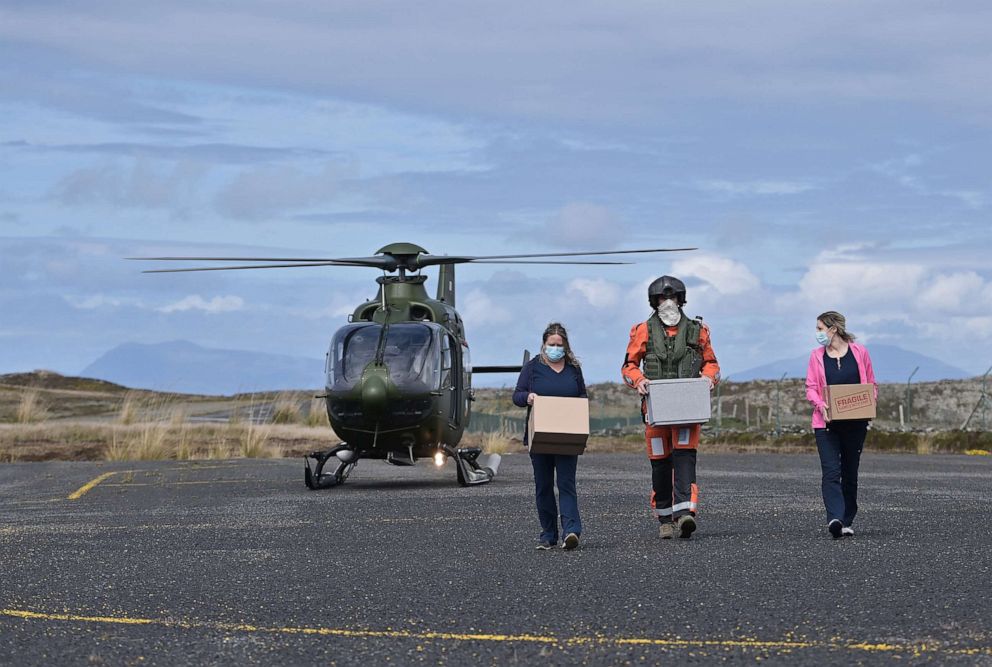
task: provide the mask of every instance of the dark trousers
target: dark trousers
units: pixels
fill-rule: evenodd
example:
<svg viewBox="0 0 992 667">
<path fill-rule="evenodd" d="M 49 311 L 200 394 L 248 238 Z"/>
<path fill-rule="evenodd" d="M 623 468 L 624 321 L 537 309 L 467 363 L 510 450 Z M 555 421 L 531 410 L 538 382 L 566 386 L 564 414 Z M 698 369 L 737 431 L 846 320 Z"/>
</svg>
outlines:
<svg viewBox="0 0 992 667">
<path fill-rule="evenodd" d="M 828 521 L 840 520 L 845 527 L 851 525 L 857 512 L 858 468 L 867 430 L 867 424 L 863 422 L 834 422 L 823 428 L 815 428 L 815 437 L 821 464 L 822 476 L 821 490 Z"/>
<path fill-rule="evenodd" d="M 554 491 L 556 472 L 561 514 L 561 527 L 564 534 L 574 533 L 580 535 L 582 530 L 576 491 L 576 472 L 578 456 L 555 455 L 551 454 L 530 454 L 534 472 L 536 504 L 542 531 L 539 540 L 554 543 L 558 542 L 558 512 Z"/>
<path fill-rule="evenodd" d="M 661 459 L 651 459 L 654 512 L 661 522 L 671 521 L 687 514 L 695 515 L 697 508 L 695 494 L 697 449 L 674 449 L 670 455 Z"/>
</svg>

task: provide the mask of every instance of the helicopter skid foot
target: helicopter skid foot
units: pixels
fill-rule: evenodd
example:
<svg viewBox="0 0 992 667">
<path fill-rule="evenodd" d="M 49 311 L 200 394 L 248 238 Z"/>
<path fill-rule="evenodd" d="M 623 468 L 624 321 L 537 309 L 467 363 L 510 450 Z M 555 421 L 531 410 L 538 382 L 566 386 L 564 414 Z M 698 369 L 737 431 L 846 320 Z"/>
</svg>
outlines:
<svg viewBox="0 0 992 667">
<path fill-rule="evenodd" d="M 495 478 L 501 459 L 500 455 L 496 454 L 481 456 L 481 448 L 461 448 L 455 449 L 449 446 L 445 446 L 444 451 L 455 460 L 459 486 L 470 486 L 488 483 Z"/>
<path fill-rule="evenodd" d="M 305 463 L 304 480 L 307 487 L 312 490 L 330 488 L 338 485 L 344 482 L 356 464 L 358 460 L 353 451 L 346 446 L 339 446 L 326 451 L 315 451 L 305 456 Z M 324 467 L 331 458 L 339 462 L 333 473 L 323 473 Z M 345 456 L 348 461 L 342 460 L 342 455 L 346 452 L 352 456 Z M 312 467 L 311 459 L 315 462 Z"/>
</svg>

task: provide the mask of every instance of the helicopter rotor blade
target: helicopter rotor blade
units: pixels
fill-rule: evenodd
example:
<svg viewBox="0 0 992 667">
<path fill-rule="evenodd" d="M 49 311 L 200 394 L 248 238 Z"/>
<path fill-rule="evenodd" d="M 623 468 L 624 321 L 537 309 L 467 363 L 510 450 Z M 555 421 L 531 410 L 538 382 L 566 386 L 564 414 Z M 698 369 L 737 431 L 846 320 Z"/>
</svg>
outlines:
<svg viewBox="0 0 992 667">
<path fill-rule="evenodd" d="M 365 267 L 365 264 L 340 262 L 312 262 L 310 263 L 298 263 L 255 265 L 227 266 L 213 267 L 199 267 L 172 269 L 163 269 L 145 270 L 141 273 L 167 273 L 190 272 L 216 271 L 258 269 L 281 268 L 310 267 L 323 266 L 342 266 Z"/>
<path fill-rule="evenodd" d="M 441 256 L 420 255 L 417 259 L 417 264 L 421 267 L 443 264 L 456 264 L 489 262 L 497 260 L 512 260 L 538 258 L 567 257 L 575 257 L 601 255 L 632 254 L 690 251 L 698 249 L 694 247 L 684 248 L 665 248 L 604 251 L 593 251 L 507 255 L 479 256 Z"/>
<path fill-rule="evenodd" d="M 228 262 L 262 262 L 295 263 L 306 265 L 330 265 L 365 266 L 380 268 L 393 264 L 389 257 L 326 258 L 299 258 L 277 257 L 215 257 L 193 256 L 172 256 L 170 257 L 128 257 L 127 260 L 161 261 L 205 261 Z"/>
<path fill-rule="evenodd" d="M 479 260 L 470 262 L 474 264 L 543 264 L 566 265 L 629 265 L 634 263 L 632 262 L 608 261 L 540 261 L 518 260 Z"/>
</svg>

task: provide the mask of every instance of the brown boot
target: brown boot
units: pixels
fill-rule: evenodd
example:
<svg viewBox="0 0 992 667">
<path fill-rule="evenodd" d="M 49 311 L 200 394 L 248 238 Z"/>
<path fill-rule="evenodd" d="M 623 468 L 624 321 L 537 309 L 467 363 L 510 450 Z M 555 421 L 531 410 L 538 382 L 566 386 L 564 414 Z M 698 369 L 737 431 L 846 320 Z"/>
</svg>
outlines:
<svg viewBox="0 0 992 667">
<path fill-rule="evenodd" d="M 679 538 L 688 539 L 696 529 L 697 526 L 694 517 L 690 515 L 684 515 L 679 518 L 676 524 L 676 532 Z"/>
<path fill-rule="evenodd" d="M 662 522 L 660 525 L 660 529 L 659 531 L 661 539 L 672 539 L 674 536 L 674 524 L 671 522 Z"/>
</svg>

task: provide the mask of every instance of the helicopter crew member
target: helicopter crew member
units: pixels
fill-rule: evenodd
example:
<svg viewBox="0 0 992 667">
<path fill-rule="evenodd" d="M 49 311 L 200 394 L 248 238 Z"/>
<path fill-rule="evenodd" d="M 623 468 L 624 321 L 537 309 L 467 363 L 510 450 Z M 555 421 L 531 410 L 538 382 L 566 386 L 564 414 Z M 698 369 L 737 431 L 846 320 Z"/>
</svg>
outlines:
<svg viewBox="0 0 992 667">
<path fill-rule="evenodd" d="M 682 280 L 669 276 L 662 276 L 649 285 L 648 296 L 653 312 L 647 321 L 635 325 L 631 330 L 622 372 L 624 382 L 643 396 L 648 395 L 649 380 L 706 377 L 709 381 L 711 391 L 719 380 L 719 365 L 712 348 L 709 328 L 698 318 L 688 318 L 683 311 L 686 300 L 686 288 Z M 695 530 L 698 489 L 696 482 L 696 463 L 701 424 L 691 424 L 656 426 L 646 423 L 645 432 L 647 452 L 652 468 L 652 482 L 651 507 L 661 524 L 659 533 L 664 540 L 674 536 L 689 538 Z"/>
<path fill-rule="evenodd" d="M 576 491 L 576 472 L 578 455 L 535 454 L 530 455 L 534 472 L 536 504 L 542 531 L 537 549 L 542 550 L 552 549 L 559 541 L 558 520 L 559 512 L 554 492 L 556 474 L 560 505 L 561 527 L 564 537 L 562 548 L 571 550 L 577 547 L 582 530 Z M 565 328 L 558 322 L 548 324 L 542 336 L 541 354 L 524 365 L 519 376 L 512 401 L 519 407 L 531 407 L 536 396 L 588 397 L 580 365 L 572 351 Z"/>
</svg>

